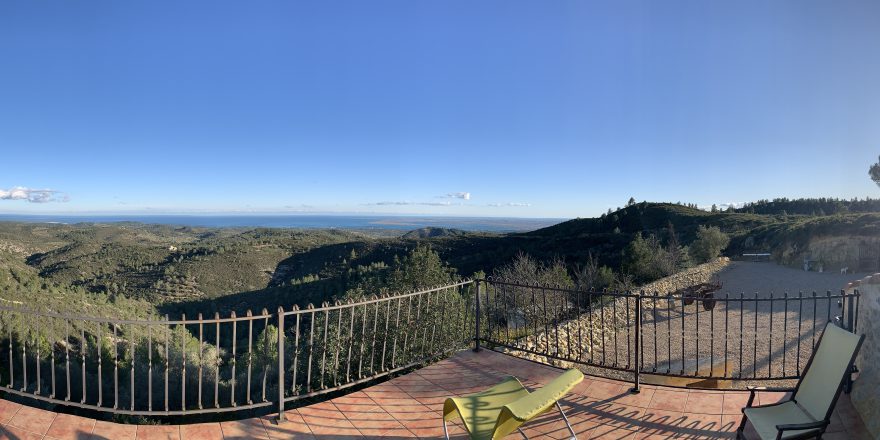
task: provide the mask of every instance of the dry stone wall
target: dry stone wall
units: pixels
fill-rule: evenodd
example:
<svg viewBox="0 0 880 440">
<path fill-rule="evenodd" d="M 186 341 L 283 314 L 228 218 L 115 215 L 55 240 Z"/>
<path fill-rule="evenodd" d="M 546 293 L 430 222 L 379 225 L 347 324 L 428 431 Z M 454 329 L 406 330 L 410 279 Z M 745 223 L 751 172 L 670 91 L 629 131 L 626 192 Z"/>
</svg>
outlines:
<svg viewBox="0 0 880 440">
<path fill-rule="evenodd" d="M 551 325 L 531 335 L 522 338 L 511 345 L 530 351 L 585 362 L 591 360 L 598 362 L 604 351 L 606 364 L 614 357 L 608 353 L 616 348 L 620 358 L 624 356 L 627 338 L 631 336 L 626 333 L 628 325 L 634 318 L 636 300 L 632 298 L 621 298 L 611 299 L 607 297 L 603 300 L 594 302 L 591 306 L 582 306 L 581 315 L 575 318 L 556 325 Z M 651 294 L 665 295 L 680 289 L 709 281 L 730 263 L 728 257 L 721 257 L 710 262 L 696 266 L 648 284 L 636 290 Z M 570 363 L 538 354 L 523 352 L 519 350 L 505 350 L 511 354 L 540 362 L 566 368 L 574 365 Z M 652 302 L 643 301 L 643 309 L 651 307 Z"/>
<path fill-rule="evenodd" d="M 880 439 L 880 390 L 880 345 L 880 272 L 870 277 L 849 284 L 846 289 L 850 291 L 857 289 L 861 294 L 857 324 L 857 333 L 865 333 L 866 337 L 856 362 L 860 372 L 851 394 L 851 401 L 860 414 L 867 429 L 875 439 Z"/>
</svg>

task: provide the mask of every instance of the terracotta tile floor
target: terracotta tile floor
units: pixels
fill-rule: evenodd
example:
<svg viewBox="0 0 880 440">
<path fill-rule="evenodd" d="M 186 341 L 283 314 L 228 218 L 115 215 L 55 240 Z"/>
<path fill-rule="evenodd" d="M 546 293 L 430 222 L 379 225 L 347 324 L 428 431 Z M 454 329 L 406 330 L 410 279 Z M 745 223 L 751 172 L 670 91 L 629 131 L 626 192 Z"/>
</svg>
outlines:
<svg viewBox="0 0 880 440">
<path fill-rule="evenodd" d="M 507 375 L 516 375 L 529 387 L 537 387 L 559 374 L 556 369 L 485 350 L 479 353 L 463 351 L 450 358 L 404 376 L 329 401 L 286 411 L 287 421 L 279 424 L 273 416 L 231 422 L 194 424 L 178 426 L 122 425 L 46 411 L 0 400 L 0 439 L 104 439 L 108 440 L 161 439 L 283 439 L 440 438 L 443 434 L 440 414 L 444 397 L 470 393 L 494 384 Z M 746 403 L 747 393 L 688 390 L 644 385 L 640 394 L 628 393 L 630 384 L 589 376 L 561 403 L 580 439 L 698 439 L 731 438 L 740 421 L 740 408 Z M 842 395 L 825 439 L 871 439 L 847 397 Z M 524 430 L 530 438 L 568 438 L 568 432 L 558 412 L 551 412 L 526 425 Z M 762 405 L 785 397 L 778 393 L 765 393 L 758 398 Z M 450 424 L 450 435 L 456 438 L 466 438 L 461 424 Z"/>
</svg>

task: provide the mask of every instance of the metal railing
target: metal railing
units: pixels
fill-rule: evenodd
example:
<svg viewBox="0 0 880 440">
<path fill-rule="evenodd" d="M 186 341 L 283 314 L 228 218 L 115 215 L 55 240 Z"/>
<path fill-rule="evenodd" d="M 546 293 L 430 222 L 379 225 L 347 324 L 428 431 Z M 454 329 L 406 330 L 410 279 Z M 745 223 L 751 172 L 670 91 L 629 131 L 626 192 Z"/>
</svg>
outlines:
<svg viewBox="0 0 880 440">
<path fill-rule="evenodd" d="M 353 387 L 440 358 L 471 345 L 505 351 L 549 363 L 565 362 L 632 377 L 636 391 L 642 374 L 711 379 L 781 380 L 799 377 L 826 321 L 832 320 L 855 332 L 859 293 L 733 295 L 693 298 L 633 292 L 598 292 L 489 279 L 462 282 L 407 294 L 284 309 L 237 315 L 172 319 L 134 320 L 76 316 L 0 306 L 0 385 L 9 393 L 57 404 L 122 415 L 165 416 L 275 409 L 283 419 L 287 403 Z"/>
<path fill-rule="evenodd" d="M 859 292 L 818 293 L 731 295 L 727 293 L 712 297 L 687 297 L 641 292 L 618 292 L 571 289 L 488 278 L 479 296 L 480 322 L 479 341 L 485 345 L 524 355 L 543 362 L 564 362 L 631 374 L 637 390 L 641 374 L 690 378 L 757 381 L 797 379 L 800 375 L 826 322 L 832 321 L 851 331 L 855 331 Z"/>
<path fill-rule="evenodd" d="M 0 358 L 0 384 L 5 392 L 52 403 L 121 415 L 166 416 L 253 410 L 276 405 L 282 418 L 285 403 L 350 387 L 432 360 L 471 344 L 470 330 L 474 325 L 472 281 L 463 282 L 409 294 L 314 306 L 254 314 L 237 315 L 173 319 L 135 320 L 75 316 L 0 306 L 0 338 L 4 338 Z"/>
</svg>

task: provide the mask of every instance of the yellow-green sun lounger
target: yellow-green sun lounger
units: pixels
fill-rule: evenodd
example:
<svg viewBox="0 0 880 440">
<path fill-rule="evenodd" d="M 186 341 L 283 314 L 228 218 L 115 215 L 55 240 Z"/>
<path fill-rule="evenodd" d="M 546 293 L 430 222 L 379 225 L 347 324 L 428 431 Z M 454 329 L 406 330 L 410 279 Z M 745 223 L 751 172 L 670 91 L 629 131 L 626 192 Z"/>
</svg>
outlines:
<svg viewBox="0 0 880 440">
<path fill-rule="evenodd" d="M 518 428 L 556 405 L 574 439 L 576 436 L 558 401 L 569 392 L 572 388 L 583 380 L 583 374 L 575 369 L 570 369 L 540 389 L 531 393 L 514 377 L 509 377 L 500 383 L 484 391 L 466 396 L 447 398 L 444 404 L 443 417 L 444 434 L 448 437 L 446 422 L 460 417 L 471 438 L 479 440 L 499 439 L 517 430 L 525 437 L 525 434 Z"/>
</svg>

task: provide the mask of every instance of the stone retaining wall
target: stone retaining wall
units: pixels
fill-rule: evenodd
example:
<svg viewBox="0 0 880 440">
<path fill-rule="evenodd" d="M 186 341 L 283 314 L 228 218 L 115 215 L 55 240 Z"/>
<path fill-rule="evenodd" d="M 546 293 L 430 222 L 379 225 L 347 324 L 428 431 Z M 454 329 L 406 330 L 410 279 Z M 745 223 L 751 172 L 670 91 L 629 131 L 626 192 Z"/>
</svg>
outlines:
<svg viewBox="0 0 880 440">
<path fill-rule="evenodd" d="M 615 330 L 625 329 L 634 318 L 635 298 L 621 298 L 611 299 L 606 297 L 606 301 L 599 301 L 592 305 L 592 313 L 584 313 L 577 318 L 569 320 L 551 328 L 549 333 L 542 331 L 516 341 L 514 345 L 523 349 L 586 361 L 595 348 L 605 346 L 610 347 L 614 344 L 611 339 L 616 336 Z M 721 257 L 711 261 L 688 269 L 645 285 L 635 290 L 644 291 L 646 295 L 656 292 L 663 295 L 679 289 L 710 281 L 717 273 L 729 264 L 728 257 Z M 564 368 L 570 368 L 574 364 L 531 353 L 526 353 L 516 350 L 503 350 L 517 356 Z M 642 307 L 650 308 L 652 303 L 645 300 Z"/>
<path fill-rule="evenodd" d="M 880 439 L 880 390 L 880 345 L 880 273 L 874 275 L 852 283 L 846 286 L 846 291 L 858 290 L 861 294 L 858 317 L 858 333 L 864 333 L 866 337 L 856 362 L 860 372 L 851 394 L 851 401 L 860 414 L 866 427 L 875 439 Z"/>
</svg>

